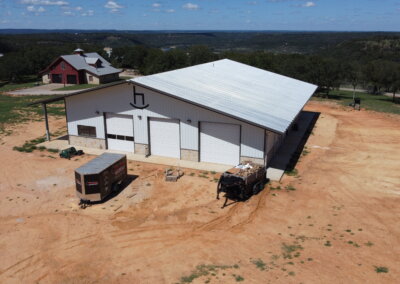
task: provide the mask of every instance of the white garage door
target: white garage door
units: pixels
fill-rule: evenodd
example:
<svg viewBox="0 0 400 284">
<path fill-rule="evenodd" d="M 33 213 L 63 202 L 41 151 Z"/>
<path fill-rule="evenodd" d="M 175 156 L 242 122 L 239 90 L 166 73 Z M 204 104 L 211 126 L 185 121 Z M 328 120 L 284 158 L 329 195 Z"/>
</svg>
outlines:
<svg viewBox="0 0 400 284">
<path fill-rule="evenodd" d="M 163 156 L 176 158 L 180 158 L 180 136 L 179 121 L 177 120 L 166 119 L 156 118 L 150 118 L 150 143 L 151 155 Z"/>
<path fill-rule="evenodd" d="M 109 113 L 106 114 L 106 119 L 107 139 L 108 149 L 115 150 L 130 152 L 134 152 L 134 147 L 133 116 L 129 115 L 124 115 Z"/>
<path fill-rule="evenodd" d="M 217 123 L 201 122 L 200 137 L 200 161 L 231 165 L 235 165 L 239 164 L 240 146 L 240 125 Z"/>
</svg>

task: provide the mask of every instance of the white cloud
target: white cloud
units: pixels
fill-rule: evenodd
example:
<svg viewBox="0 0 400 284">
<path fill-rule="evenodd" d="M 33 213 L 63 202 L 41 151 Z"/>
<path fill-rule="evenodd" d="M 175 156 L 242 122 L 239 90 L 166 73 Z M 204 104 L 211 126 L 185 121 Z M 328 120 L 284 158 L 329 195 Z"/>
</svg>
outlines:
<svg viewBox="0 0 400 284">
<path fill-rule="evenodd" d="M 89 16 L 93 16 L 94 14 L 94 10 L 87 10 L 86 12 L 82 12 L 81 15 L 82 16 L 84 17 Z"/>
<path fill-rule="evenodd" d="M 40 13 L 47 11 L 42 7 L 41 6 L 38 8 L 34 7 L 36 6 L 31 5 L 26 7 L 27 11 L 31 12 Z"/>
<path fill-rule="evenodd" d="M 119 8 L 120 9 L 124 7 L 120 5 L 116 2 L 114 1 L 108 1 L 105 5 L 104 7 L 111 10 L 110 11 L 110 12 L 115 13 L 119 12 Z"/>
<path fill-rule="evenodd" d="M 167 13 L 173 13 L 176 11 L 173 9 L 168 9 L 164 11 Z"/>
<path fill-rule="evenodd" d="M 153 2 L 152 7 L 157 8 L 161 7 L 161 4 L 159 3 L 154 3 Z"/>
<path fill-rule="evenodd" d="M 62 14 L 69 16 L 75 15 L 70 11 L 66 11 Z"/>
<path fill-rule="evenodd" d="M 317 5 L 314 3 L 315 2 L 309 1 L 307 2 L 302 5 L 304 7 L 308 7 L 306 8 L 310 7 L 313 7 Z"/>
<path fill-rule="evenodd" d="M 55 6 L 64 6 L 69 5 L 69 3 L 65 1 L 59 1 L 41 0 L 21 0 L 22 5 L 23 4 L 30 5 L 38 5 Z"/>
<path fill-rule="evenodd" d="M 184 9 L 191 10 L 195 10 L 199 9 L 199 5 L 191 3 L 187 3 L 182 6 Z"/>
<path fill-rule="evenodd" d="M 80 11 L 83 9 L 81 6 L 77 6 L 75 9 L 75 10 Z"/>
</svg>

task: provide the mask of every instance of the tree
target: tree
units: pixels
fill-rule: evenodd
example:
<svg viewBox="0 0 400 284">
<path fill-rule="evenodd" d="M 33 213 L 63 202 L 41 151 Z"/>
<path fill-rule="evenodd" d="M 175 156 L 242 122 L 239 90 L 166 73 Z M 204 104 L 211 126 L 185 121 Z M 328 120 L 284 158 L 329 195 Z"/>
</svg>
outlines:
<svg viewBox="0 0 400 284">
<path fill-rule="evenodd" d="M 348 64 L 343 68 L 345 68 L 344 79 L 348 82 L 353 86 L 353 102 L 355 98 L 355 91 L 357 86 L 360 82 L 361 81 L 360 68 L 357 63 L 353 62 Z"/>
<path fill-rule="evenodd" d="M 190 47 L 188 51 L 189 57 L 189 61 L 188 63 L 190 66 L 209 62 L 213 61 L 217 59 L 217 57 L 207 46 L 201 45 L 196 45 L 191 47 Z"/>
<path fill-rule="evenodd" d="M 400 65 L 398 64 L 392 71 L 391 78 L 391 82 L 390 89 L 393 94 L 393 95 L 392 99 L 394 103 L 396 100 L 396 92 L 400 90 Z"/>
</svg>

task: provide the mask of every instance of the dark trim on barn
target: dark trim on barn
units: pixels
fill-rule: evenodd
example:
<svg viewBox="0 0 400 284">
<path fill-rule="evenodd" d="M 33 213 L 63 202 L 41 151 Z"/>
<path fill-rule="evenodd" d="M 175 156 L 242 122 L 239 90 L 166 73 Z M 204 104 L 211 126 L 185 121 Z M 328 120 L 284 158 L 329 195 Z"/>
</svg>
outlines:
<svg viewBox="0 0 400 284">
<path fill-rule="evenodd" d="M 105 144 L 107 150 L 108 148 L 108 144 L 107 133 L 108 135 L 107 130 L 107 112 L 103 112 L 103 118 L 104 126 L 104 130 Z"/>
<path fill-rule="evenodd" d="M 198 121 L 198 162 L 202 161 L 201 160 L 200 156 L 201 152 L 200 153 L 201 149 L 201 141 L 200 137 L 201 133 L 201 121 Z"/>
<path fill-rule="evenodd" d="M 242 126 L 243 125 L 239 124 L 239 164 L 242 156 Z"/>
<path fill-rule="evenodd" d="M 150 136 L 151 136 L 150 133 L 150 117 L 147 116 L 147 128 L 148 144 L 148 152 L 146 156 L 147 157 L 151 155 L 152 155 L 151 152 L 151 143 L 150 139 L 151 141 Z"/>
<path fill-rule="evenodd" d="M 267 164 L 267 160 L 266 145 L 266 135 L 267 135 L 266 131 L 264 131 L 263 144 L 263 149 L 264 163 L 265 167 Z"/>
</svg>

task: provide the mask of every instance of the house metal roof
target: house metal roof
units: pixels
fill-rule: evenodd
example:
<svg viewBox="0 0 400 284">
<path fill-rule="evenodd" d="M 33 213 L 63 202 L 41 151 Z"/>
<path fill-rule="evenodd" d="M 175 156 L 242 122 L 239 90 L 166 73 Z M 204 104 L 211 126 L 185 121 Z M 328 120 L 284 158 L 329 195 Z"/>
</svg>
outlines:
<svg viewBox="0 0 400 284">
<path fill-rule="evenodd" d="M 280 133 L 284 133 L 315 91 L 318 86 L 301 81 L 227 59 L 217 61 L 153 75 L 130 79 L 134 83 L 157 90 L 170 95 L 216 111 Z"/>
<path fill-rule="evenodd" d="M 96 62 L 100 60 L 99 58 L 91 57 L 85 57 L 85 60 L 87 64 L 96 64 Z"/>
<path fill-rule="evenodd" d="M 87 53 L 83 54 L 83 56 L 75 54 L 71 55 L 64 55 L 60 57 L 62 58 L 74 67 L 75 69 L 80 70 L 85 70 L 97 76 L 99 76 L 116 73 L 120 73 L 122 70 L 112 67 L 110 63 L 97 53 L 93 52 L 95 53 Z M 97 67 L 90 66 L 86 60 L 87 59 L 88 59 L 92 60 L 97 59 L 101 61 L 101 67 L 95 68 Z"/>
</svg>

